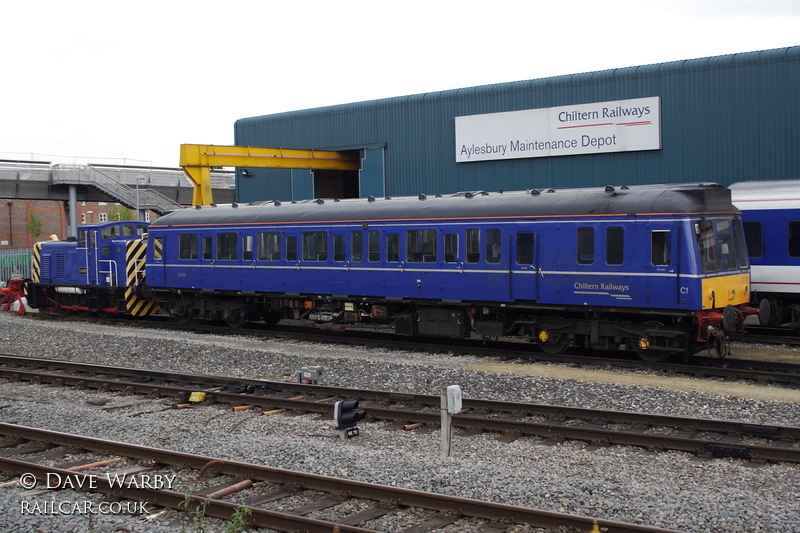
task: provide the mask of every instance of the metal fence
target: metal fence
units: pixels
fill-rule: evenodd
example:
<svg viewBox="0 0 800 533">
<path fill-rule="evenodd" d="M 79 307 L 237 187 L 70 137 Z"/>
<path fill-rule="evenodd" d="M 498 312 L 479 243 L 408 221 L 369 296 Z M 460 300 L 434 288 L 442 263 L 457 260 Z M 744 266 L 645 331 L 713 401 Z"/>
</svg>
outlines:
<svg viewBox="0 0 800 533">
<path fill-rule="evenodd" d="M 31 271 L 33 250 L 30 248 L 7 248 L 5 249 L 0 249 L 0 284 L 4 285 L 7 280 L 12 279 L 31 278 Z"/>
</svg>

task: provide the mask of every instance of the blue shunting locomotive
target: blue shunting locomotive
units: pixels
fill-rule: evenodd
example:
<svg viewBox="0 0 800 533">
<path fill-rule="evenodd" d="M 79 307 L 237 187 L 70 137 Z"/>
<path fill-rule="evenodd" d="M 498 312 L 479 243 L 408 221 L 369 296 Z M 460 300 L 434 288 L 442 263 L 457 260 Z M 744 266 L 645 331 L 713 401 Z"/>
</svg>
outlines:
<svg viewBox="0 0 800 533">
<path fill-rule="evenodd" d="M 548 353 L 559 353 L 571 345 L 607 349 L 628 348 L 650 361 L 661 361 L 674 354 L 687 356 L 707 346 L 724 356 L 726 335 L 738 329 L 749 309 L 750 273 L 740 213 L 731 203 L 731 191 L 715 184 L 679 184 L 581 189 L 540 189 L 512 192 L 465 192 L 449 195 L 290 202 L 259 202 L 243 205 L 200 207 L 172 212 L 151 224 L 147 241 L 146 280 L 134 277 L 132 292 L 157 303 L 176 320 L 223 319 L 234 328 L 251 319 L 273 322 L 289 317 L 339 329 L 354 326 L 393 326 L 396 334 L 527 339 Z"/>
<path fill-rule="evenodd" d="M 34 246 L 32 278 L 25 288 L 29 305 L 36 308 L 50 308 L 65 313 L 74 313 L 85 316 L 94 313 L 102 315 L 122 313 L 144 316 L 162 311 L 151 298 L 140 298 L 135 289 L 144 282 L 146 242 L 143 238 L 149 226 L 147 222 L 124 221 L 84 225 L 79 227 L 77 239 L 39 242 Z"/>
</svg>

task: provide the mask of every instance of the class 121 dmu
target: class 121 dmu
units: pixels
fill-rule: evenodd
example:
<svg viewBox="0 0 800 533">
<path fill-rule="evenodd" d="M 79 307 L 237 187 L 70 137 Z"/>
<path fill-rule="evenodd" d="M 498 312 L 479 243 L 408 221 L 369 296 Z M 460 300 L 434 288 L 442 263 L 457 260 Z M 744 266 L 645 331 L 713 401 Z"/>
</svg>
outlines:
<svg viewBox="0 0 800 533">
<path fill-rule="evenodd" d="M 29 286 L 31 305 L 89 312 L 168 313 L 174 321 L 221 320 L 236 328 L 248 321 L 294 319 L 335 330 L 351 327 L 388 329 L 399 335 L 525 340 L 554 355 L 572 347 L 635 350 L 645 361 L 661 361 L 676 355 L 686 357 L 705 348 L 723 356 L 728 335 L 740 329 L 750 307 L 750 271 L 739 209 L 732 205 L 730 190 L 712 183 L 572 189 L 544 189 L 338 200 L 276 201 L 198 207 L 171 212 L 149 225 L 147 234 L 105 239 L 102 227 L 81 227 L 78 242 L 37 244 L 41 265 L 48 254 L 49 279 L 43 267 Z M 81 255 L 89 262 L 75 267 L 90 274 L 65 283 L 51 276 L 60 252 Z M 79 304 L 98 284 L 117 282 L 115 296 L 106 295 L 103 308 Z M 105 250 L 118 250 L 115 278 L 97 274 L 113 267 L 102 258 Z"/>
</svg>

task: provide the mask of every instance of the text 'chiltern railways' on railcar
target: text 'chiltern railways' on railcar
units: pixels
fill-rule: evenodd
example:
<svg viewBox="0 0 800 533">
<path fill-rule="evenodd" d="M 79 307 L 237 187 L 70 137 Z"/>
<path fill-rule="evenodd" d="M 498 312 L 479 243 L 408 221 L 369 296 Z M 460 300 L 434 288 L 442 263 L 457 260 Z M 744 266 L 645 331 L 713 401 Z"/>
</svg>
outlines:
<svg viewBox="0 0 800 533">
<path fill-rule="evenodd" d="M 472 192 L 432 196 L 272 202 L 188 209 L 170 213 L 150 225 L 147 243 L 146 279 L 134 292 L 152 298 L 177 321 L 222 318 L 235 328 L 248 320 L 276 321 L 290 317 L 340 329 L 355 325 L 393 326 L 398 335 L 529 339 L 547 353 L 559 353 L 571 345 L 607 349 L 627 348 L 654 362 L 676 354 L 689 355 L 708 345 L 722 353 L 726 336 L 741 326 L 748 309 L 750 274 L 739 211 L 730 202 L 730 191 L 716 184 L 684 184 L 580 189 L 541 189 L 513 192 Z"/>
</svg>

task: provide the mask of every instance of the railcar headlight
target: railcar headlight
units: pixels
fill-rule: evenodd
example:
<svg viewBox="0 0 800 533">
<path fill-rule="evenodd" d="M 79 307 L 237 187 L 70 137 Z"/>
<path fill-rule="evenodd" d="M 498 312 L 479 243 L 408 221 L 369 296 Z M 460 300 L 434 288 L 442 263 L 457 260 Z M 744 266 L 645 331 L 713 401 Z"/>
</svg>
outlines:
<svg viewBox="0 0 800 533">
<path fill-rule="evenodd" d="M 736 294 L 736 292 L 734 288 L 732 291 L 731 289 L 730 299 L 734 299 Z"/>
</svg>

